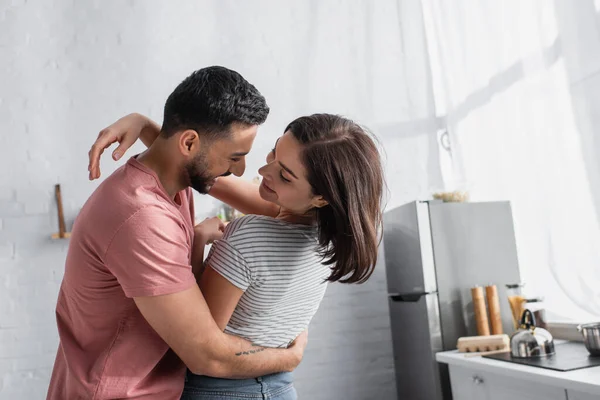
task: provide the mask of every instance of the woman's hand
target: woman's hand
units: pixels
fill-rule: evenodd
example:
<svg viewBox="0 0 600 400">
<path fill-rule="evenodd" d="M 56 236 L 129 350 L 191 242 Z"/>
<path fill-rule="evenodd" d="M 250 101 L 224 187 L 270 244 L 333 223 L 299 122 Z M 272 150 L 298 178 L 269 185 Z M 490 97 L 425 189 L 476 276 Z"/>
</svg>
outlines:
<svg viewBox="0 0 600 400">
<path fill-rule="evenodd" d="M 115 161 L 120 159 L 125 152 L 142 136 L 143 142 L 148 146 L 155 140 L 159 133 L 160 129 L 155 123 L 143 115 L 136 113 L 132 113 L 120 119 L 114 123 L 100 131 L 97 139 L 89 152 L 89 163 L 88 168 L 90 181 L 100 177 L 99 161 L 103 152 L 114 143 L 118 141 L 119 145 L 112 153 L 112 157 Z"/>
<path fill-rule="evenodd" d="M 225 224 L 217 217 L 204 219 L 204 221 L 196 225 L 194 229 L 195 233 L 194 242 L 192 252 L 192 257 L 191 261 L 193 274 L 195 275 L 197 281 L 199 281 L 203 271 L 204 263 L 204 252 L 205 246 L 221 238 L 225 228 Z"/>
<path fill-rule="evenodd" d="M 195 237 L 194 241 L 204 242 L 204 245 L 209 244 L 221 238 L 223 234 L 225 228 L 225 224 L 217 217 L 213 217 L 211 218 L 207 218 L 202 222 L 195 226 Z"/>
</svg>

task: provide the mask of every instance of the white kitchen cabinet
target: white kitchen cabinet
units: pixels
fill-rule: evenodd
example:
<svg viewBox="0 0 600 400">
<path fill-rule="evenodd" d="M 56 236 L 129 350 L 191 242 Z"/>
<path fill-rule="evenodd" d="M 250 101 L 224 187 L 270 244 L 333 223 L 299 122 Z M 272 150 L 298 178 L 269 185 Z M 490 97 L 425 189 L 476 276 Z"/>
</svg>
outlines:
<svg viewBox="0 0 600 400">
<path fill-rule="evenodd" d="M 461 366 L 450 365 L 450 375 L 452 388 L 453 400 L 505 400 L 509 399 L 514 400 L 567 400 L 566 391 L 562 388 L 544 385 L 538 385 L 531 381 L 519 379 L 512 377 L 509 378 L 501 375 L 488 372 L 484 372 L 474 369 Z M 581 400 L 588 400 L 586 397 Z M 568 400 L 572 400 L 570 396 Z"/>
<path fill-rule="evenodd" d="M 486 377 L 482 374 L 471 369 L 458 366 L 450 366 L 449 371 L 450 373 L 451 385 L 453 400 L 490 400 L 487 394 Z"/>
<path fill-rule="evenodd" d="M 568 395 L 568 400 L 599 400 L 600 396 L 575 390 L 570 389 L 566 391 Z"/>
<path fill-rule="evenodd" d="M 600 366 L 563 372 L 512 363 L 475 356 L 467 356 L 456 351 L 449 351 L 435 354 L 437 361 L 448 365 L 454 400 L 600 400 Z"/>
<path fill-rule="evenodd" d="M 488 373 L 487 386 L 489 393 L 488 400 L 505 400 L 509 399 L 514 400 L 567 400 L 566 392 L 564 388 L 545 385 L 541 385 L 531 381 L 523 379 L 511 378 L 500 375 Z"/>
</svg>

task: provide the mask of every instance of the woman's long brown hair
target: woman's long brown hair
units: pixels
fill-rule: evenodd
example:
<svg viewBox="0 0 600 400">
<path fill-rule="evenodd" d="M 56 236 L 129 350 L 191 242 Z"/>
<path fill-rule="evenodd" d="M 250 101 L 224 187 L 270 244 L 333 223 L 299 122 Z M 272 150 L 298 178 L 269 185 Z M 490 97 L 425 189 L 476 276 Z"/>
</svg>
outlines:
<svg viewBox="0 0 600 400">
<path fill-rule="evenodd" d="M 376 264 L 380 239 L 382 219 L 381 201 L 384 184 L 382 164 L 377 147 L 373 139 L 362 127 L 350 120 L 336 115 L 326 114 L 315 114 L 298 118 L 289 124 L 287 128 L 304 147 L 302 157 L 307 173 L 307 177 L 315 195 L 320 195 L 328 202 L 327 206 L 316 209 L 320 250 L 324 258 L 324 264 L 331 266 L 331 273 L 327 280 L 333 282 L 338 281 L 342 283 L 362 283 L 370 277 Z"/>
</svg>

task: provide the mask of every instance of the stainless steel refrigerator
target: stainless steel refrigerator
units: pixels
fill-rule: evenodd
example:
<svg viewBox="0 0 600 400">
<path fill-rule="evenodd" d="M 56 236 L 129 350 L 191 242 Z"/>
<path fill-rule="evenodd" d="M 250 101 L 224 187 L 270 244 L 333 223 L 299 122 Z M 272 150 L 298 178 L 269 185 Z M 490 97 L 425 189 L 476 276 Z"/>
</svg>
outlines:
<svg viewBox="0 0 600 400">
<path fill-rule="evenodd" d="M 398 399 L 417 400 L 452 399 L 447 367 L 435 362 L 436 352 L 455 349 L 458 337 L 476 335 L 470 287 L 497 284 L 499 293 L 504 332 L 509 334 L 514 330 L 510 309 L 506 296 L 505 284 L 518 283 L 520 278 L 510 202 L 448 203 L 437 201 L 415 201 L 384 213 L 384 250 Z"/>
</svg>

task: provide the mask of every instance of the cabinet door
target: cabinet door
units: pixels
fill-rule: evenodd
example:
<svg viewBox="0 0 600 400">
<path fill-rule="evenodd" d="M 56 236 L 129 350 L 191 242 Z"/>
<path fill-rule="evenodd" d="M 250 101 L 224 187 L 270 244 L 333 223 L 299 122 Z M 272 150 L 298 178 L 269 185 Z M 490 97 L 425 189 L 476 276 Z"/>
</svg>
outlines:
<svg viewBox="0 0 600 400">
<path fill-rule="evenodd" d="M 600 399 L 600 395 L 595 395 L 583 392 L 572 390 L 567 390 L 568 398 L 568 400 L 596 400 Z"/>
<path fill-rule="evenodd" d="M 472 369 L 465 368 L 460 366 L 450 365 L 449 369 L 453 400 L 490 400 L 487 393 L 486 384 L 486 377 L 482 374 Z"/>
<path fill-rule="evenodd" d="M 508 377 L 494 374 L 488 374 L 486 378 L 486 388 L 488 392 L 488 400 L 505 400 L 509 399 L 514 400 L 567 400 L 566 390 L 563 388 L 540 384 L 534 381 Z"/>
</svg>

